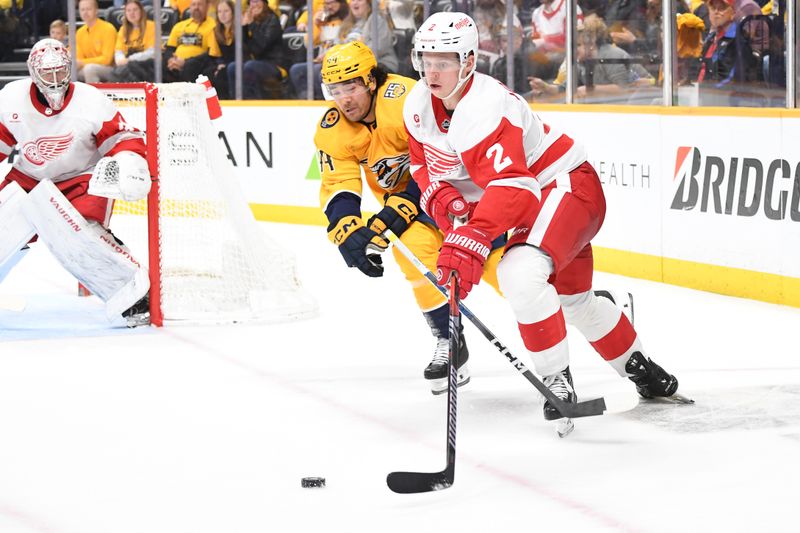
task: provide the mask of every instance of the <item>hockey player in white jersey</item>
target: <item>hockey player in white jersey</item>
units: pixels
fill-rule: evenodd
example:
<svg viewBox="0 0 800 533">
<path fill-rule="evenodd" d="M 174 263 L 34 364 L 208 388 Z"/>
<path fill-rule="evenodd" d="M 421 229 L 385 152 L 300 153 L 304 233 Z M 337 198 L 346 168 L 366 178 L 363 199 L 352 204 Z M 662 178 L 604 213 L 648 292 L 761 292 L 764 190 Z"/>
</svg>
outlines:
<svg viewBox="0 0 800 533">
<path fill-rule="evenodd" d="M 453 270 L 460 277 L 462 298 L 479 282 L 492 239 L 509 230 L 513 230 L 497 269 L 500 288 L 514 310 L 522 340 L 544 382 L 560 399 L 576 402 L 570 369 L 565 323 L 574 324 L 598 352 L 620 375 L 631 378 L 642 398 L 671 396 L 677 392 L 678 380 L 649 359 L 630 321 L 609 299 L 596 296 L 591 289 L 593 268 L 591 240 L 602 225 L 606 209 L 602 186 L 581 145 L 544 122 L 532 112 L 525 100 L 496 80 L 475 71 L 478 34 L 474 21 L 464 13 L 442 12 L 430 16 L 417 31 L 411 59 L 422 80 L 409 92 L 404 107 L 404 121 L 409 134 L 412 173 L 422 192 L 421 206 L 447 234 L 437 263 L 439 280 L 444 284 Z M 558 411 L 545 401 L 544 415 L 547 420 L 562 418 Z M 466 223 L 456 228 L 449 222 L 453 217 L 466 218 Z"/>
<path fill-rule="evenodd" d="M 106 313 L 110 319 L 122 313 L 130 327 L 149 322 L 148 294 L 149 284 L 146 270 L 107 229 L 114 199 L 139 200 L 149 192 L 151 180 L 147 165 L 143 133 L 126 123 L 111 101 L 96 89 L 86 84 L 70 82 L 71 60 L 63 44 L 52 39 L 42 39 L 32 48 L 27 62 L 30 78 L 11 82 L 0 91 L 0 161 L 6 159 L 16 147 L 18 154 L 9 173 L 0 183 L 0 282 L 27 251 L 27 244 L 33 237 L 41 240 L 66 269 L 106 303 Z"/>
</svg>

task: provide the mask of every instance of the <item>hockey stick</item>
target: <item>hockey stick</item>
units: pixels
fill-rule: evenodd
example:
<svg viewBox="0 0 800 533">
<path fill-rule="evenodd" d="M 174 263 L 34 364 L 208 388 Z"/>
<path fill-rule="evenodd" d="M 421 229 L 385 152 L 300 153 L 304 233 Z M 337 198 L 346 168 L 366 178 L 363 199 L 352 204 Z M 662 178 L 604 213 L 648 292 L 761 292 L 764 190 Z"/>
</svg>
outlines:
<svg viewBox="0 0 800 533">
<path fill-rule="evenodd" d="M 509 350 L 463 303 L 459 302 L 459 309 L 488 340 L 493 345 L 502 353 L 515 369 L 521 373 L 564 417 L 573 418 L 602 415 L 607 410 L 604 398 L 599 398 L 576 403 L 565 402 L 556 396 L 515 356 Z M 447 297 L 447 290 L 439 285 L 435 276 L 398 237 L 387 230 L 386 235 L 394 245 L 426 278 L 429 282 Z"/>
<path fill-rule="evenodd" d="M 448 369 L 449 373 L 448 392 L 446 465 L 444 471 L 431 473 L 421 472 L 390 472 L 387 477 L 387 485 L 393 492 L 405 494 L 426 492 L 448 488 L 454 483 L 456 444 L 457 387 L 457 365 L 460 349 L 460 336 L 461 323 L 458 281 L 456 274 L 452 272 L 449 281 L 450 295 L 448 299 L 449 305 L 449 340 Z"/>
</svg>

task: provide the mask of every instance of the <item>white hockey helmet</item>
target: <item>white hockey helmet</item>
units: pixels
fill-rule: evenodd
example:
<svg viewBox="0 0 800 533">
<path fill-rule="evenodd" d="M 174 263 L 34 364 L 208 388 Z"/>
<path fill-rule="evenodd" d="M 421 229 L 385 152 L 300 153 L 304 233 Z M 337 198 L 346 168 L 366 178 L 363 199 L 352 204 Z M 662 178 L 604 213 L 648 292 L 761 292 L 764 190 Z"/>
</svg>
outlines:
<svg viewBox="0 0 800 533">
<path fill-rule="evenodd" d="M 470 54 L 477 54 L 479 39 L 477 27 L 473 19 L 468 14 L 457 12 L 439 12 L 430 16 L 419 28 L 415 35 L 412 53 L 415 69 L 422 70 L 416 65 L 421 62 L 421 56 L 423 52 L 457 53 L 463 66 Z"/>
<path fill-rule="evenodd" d="M 412 65 L 424 80 L 424 67 L 421 55 L 426 52 L 445 53 L 457 53 L 460 64 L 462 80 L 456 90 L 474 73 L 474 68 L 468 73 L 463 72 L 470 55 L 477 55 L 479 40 L 478 30 L 475 22 L 469 15 L 459 12 L 439 12 L 432 15 L 421 24 L 415 35 L 412 53 Z"/>
<path fill-rule="evenodd" d="M 43 95 L 52 109 L 57 111 L 62 108 L 67 90 L 69 86 L 71 74 L 71 58 L 65 46 L 58 40 L 46 38 L 37 42 L 32 48 L 27 61 L 28 68 L 32 81 Z"/>
</svg>

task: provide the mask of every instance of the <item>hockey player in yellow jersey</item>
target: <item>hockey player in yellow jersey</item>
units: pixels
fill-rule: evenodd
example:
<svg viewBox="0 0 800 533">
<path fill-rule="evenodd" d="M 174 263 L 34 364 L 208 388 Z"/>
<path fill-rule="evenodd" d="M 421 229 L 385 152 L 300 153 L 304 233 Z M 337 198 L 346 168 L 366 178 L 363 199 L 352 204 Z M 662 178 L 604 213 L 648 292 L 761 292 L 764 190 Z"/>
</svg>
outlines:
<svg viewBox="0 0 800 533">
<path fill-rule="evenodd" d="M 369 277 L 383 276 L 381 252 L 389 247 L 383 232 L 390 229 L 424 263 L 434 271 L 443 236 L 434 223 L 419 207 L 420 192 L 410 174 L 407 134 L 404 126 L 402 112 L 405 97 L 416 82 L 412 79 L 387 73 L 377 62 L 373 54 L 365 44 L 356 41 L 332 47 L 324 57 L 321 71 L 324 93 L 336 104 L 325 112 L 317 128 L 315 140 L 321 173 L 320 202 L 329 222 L 328 233 L 330 240 L 337 245 L 348 267 L 355 267 Z M 436 340 L 433 359 L 423 373 L 435 395 L 447 390 L 448 311 L 445 299 L 398 250 L 393 250 L 394 257 L 411 286 L 418 305 L 423 313 Z M 384 208 L 366 221 L 362 220 L 361 202 L 363 181 Z M 462 335 L 463 356 L 457 361 L 459 386 L 470 381 L 466 364 L 468 353 Z M 484 279 L 497 288 L 495 270 L 500 253 L 498 248 L 487 262 Z"/>
</svg>

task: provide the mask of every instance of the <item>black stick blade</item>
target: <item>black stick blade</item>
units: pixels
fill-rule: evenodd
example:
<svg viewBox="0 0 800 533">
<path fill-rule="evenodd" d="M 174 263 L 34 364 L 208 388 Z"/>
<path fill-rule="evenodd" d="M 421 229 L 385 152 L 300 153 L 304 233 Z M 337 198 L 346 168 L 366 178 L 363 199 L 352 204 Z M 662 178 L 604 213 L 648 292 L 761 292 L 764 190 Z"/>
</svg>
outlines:
<svg viewBox="0 0 800 533">
<path fill-rule="evenodd" d="M 446 471 L 440 472 L 426 473 L 418 472 L 392 472 L 387 475 L 387 485 L 393 492 L 403 494 L 421 493 L 435 491 L 449 488 L 453 484 L 454 478 L 451 472 Z"/>
<path fill-rule="evenodd" d="M 604 398 L 600 398 L 580 402 L 573 404 L 564 402 L 562 409 L 560 405 L 555 407 L 561 412 L 561 414 L 569 418 L 575 418 L 602 415 L 606 410 L 606 406 Z"/>
</svg>

